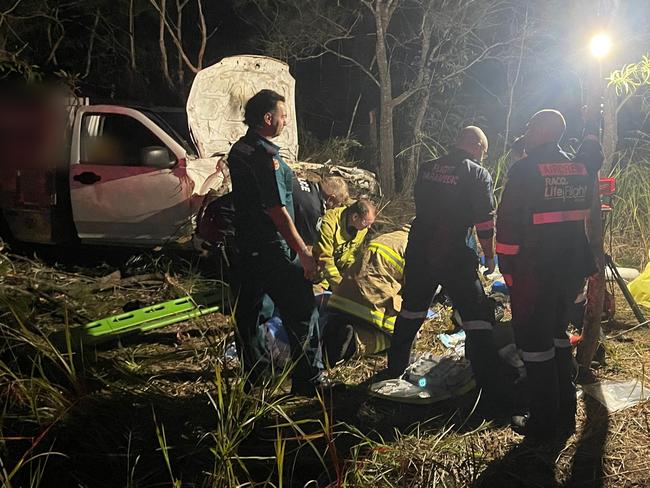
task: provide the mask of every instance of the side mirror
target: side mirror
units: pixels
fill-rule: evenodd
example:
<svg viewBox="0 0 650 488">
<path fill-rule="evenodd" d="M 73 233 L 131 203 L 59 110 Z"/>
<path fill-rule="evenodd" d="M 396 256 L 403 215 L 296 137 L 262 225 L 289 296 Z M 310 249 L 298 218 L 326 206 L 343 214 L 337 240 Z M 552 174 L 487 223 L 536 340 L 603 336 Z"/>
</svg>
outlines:
<svg viewBox="0 0 650 488">
<path fill-rule="evenodd" d="M 156 146 L 149 146 L 142 148 L 140 156 L 141 165 L 147 167 L 151 167 L 159 169 L 169 169 L 173 167 L 177 164 L 177 160 L 170 153 L 166 147 Z"/>
</svg>

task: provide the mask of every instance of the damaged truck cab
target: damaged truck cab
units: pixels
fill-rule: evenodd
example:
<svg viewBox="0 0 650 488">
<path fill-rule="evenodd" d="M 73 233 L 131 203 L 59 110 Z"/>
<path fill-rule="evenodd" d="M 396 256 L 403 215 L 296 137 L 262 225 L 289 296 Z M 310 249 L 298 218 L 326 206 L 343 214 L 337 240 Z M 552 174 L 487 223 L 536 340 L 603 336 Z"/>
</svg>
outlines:
<svg viewBox="0 0 650 488">
<path fill-rule="evenodd" d="M 231 146 L 246 130 L 243 120 L 244 105 L 251 96 L 263 88 L 273 88 L 287 99 L 289 125 L 277 140 L 287 161 L 297 161 L 298 143 L 294 105 L 294 80 L 285 63 L 261 56 L 234 56 L 198 72 L 188 98 L 186 111 L 112 104 L 91 104 L 80 98 L 66 104 L 63 98 L 44 93 L 3 97 L 0 103 L 0 220 L 4 232 L 17 241 L 46 244 L 61 244 L 71 242 L 147 247 L 163 246 L 190 247 L 196 244 L 197 217 L 209 202 L 229 192 L 231 187 L 225 158 Z M 372 173 L 360 170 L 341 168 L 343 173 L 352 171 L 370 194 L 378 190 Z M 322 171 L 323 165 L 295 163 L 303 169 Z M 328 165 L 326 172 L 336 171 L 336 167 Z"/>
</svg>

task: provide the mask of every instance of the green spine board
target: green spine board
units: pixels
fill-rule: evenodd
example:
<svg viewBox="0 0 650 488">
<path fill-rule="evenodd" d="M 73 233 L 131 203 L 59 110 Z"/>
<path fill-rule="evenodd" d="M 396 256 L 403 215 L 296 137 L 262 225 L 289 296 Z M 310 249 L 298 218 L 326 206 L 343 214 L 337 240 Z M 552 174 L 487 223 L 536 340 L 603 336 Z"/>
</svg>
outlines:
<svg viewBox="0 0 650 488">
<path fill-rule="evenodd" d="M 132 328 L 139 325 L 173 315 L 192 311 L 197 308 L 191 296 L 181 298 L 169 301 L 132 311 L 91 322 L 83 326 L 83 330 L 87 335 L 96 336 L 118 333 L 123 330 Z"/>
</svg>

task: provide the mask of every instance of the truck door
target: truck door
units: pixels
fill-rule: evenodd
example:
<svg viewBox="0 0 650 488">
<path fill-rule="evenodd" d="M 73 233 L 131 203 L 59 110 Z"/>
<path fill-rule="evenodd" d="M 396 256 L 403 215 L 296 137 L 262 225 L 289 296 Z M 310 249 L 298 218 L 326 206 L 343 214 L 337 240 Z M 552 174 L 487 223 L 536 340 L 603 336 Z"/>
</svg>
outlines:
<svg viewBox="0 0 650 488">
<path fill-rule="evenodd" d="M 90 106 L 79 110 L 75 120 L 71 152 L 70 189 L 74 222 L 80 239 L 87 243 L 118 243 L 128 245 L 157 245 L 180 239 L 191 225 L 190 200 L 192 188 L 186 174 L 186 157 L 183 148 L 142 113 L 134 109 L 114 106 Z"/>
</svg>

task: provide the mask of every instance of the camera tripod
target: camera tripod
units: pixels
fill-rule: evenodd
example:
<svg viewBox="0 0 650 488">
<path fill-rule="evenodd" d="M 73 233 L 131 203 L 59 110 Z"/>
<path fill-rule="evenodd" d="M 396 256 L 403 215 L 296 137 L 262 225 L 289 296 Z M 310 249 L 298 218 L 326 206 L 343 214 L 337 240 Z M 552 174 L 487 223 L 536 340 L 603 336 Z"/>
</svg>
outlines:
<svg viewBox="0 0 650 488">
<path fill-rule="evenodd" d="M 628 288 L 626 283 L 621 276 L 609 252 L 604 252 L 604 258 L 605 268 L 609 270 L 612 278 L 618 286 L 634 315 L 640 324 L 646 322 L 644 315 Z M 616 190 L 615 178 L 601 178 L 599 191 L 603 199 L 601 210 L 603 222 L 603 236 L 612 218 L 608 219 L 608 215 L 612 215 L 613 211 L 612 202 L 612 196 Z M 609 251 L 611 252 L 612 245 L 611 242 L 611 229 L 610 232 L 610 238 Z"/>
<path fill-rule="evenodd" d="M 621 276 L 609 253 L 604 253 L 606 268 L 610 270 L 611 276 L 618 286 L 636 318 L 640 324 L 646 322 L 645 318 L 642 311 L 627 287 L 626 283 Z"/>
</svg>

